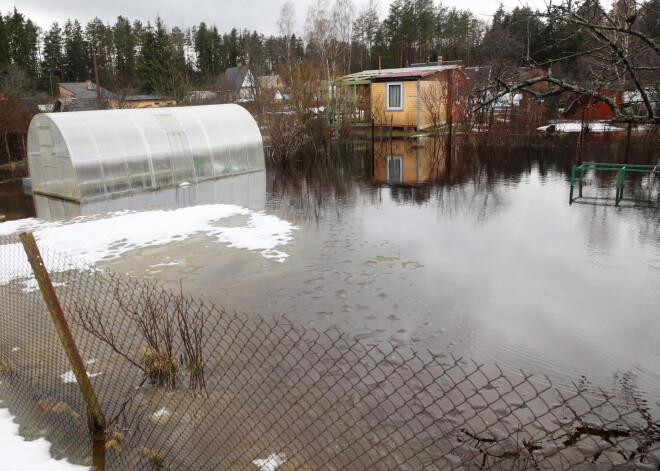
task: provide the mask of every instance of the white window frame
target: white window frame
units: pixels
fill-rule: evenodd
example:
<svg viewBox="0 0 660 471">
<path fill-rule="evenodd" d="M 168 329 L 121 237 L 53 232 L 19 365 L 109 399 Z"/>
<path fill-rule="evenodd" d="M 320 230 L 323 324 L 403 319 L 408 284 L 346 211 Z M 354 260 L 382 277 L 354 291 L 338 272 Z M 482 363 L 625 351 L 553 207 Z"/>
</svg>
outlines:
<svg viewBox="0 0 660 471">
<path fill-rule="evenodd" d="M 398 82 L 386 82 L 386 110 L 391 111 L 399 111 L 403 110 L 404 106 L 404 81 Z M 400 106 L 396 107 L 390 106 L 390 86 L 401 86 L 400 102 Z"/>
</svg>

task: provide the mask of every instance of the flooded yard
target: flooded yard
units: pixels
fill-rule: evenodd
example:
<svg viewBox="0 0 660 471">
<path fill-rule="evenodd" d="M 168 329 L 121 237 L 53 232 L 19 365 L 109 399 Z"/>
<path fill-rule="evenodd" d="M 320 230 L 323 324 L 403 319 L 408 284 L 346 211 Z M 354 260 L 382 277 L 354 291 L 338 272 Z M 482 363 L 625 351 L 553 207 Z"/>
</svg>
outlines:
<svg viewBox="0 0 660 471">
<path fill-rule="evenodd" d="M 544 465 L 559 469 L 590 464 L 610 470 L 626 463 L 641 467 L 658 461 L 657 413 L 660 408 L 660 345 L 657 340 L 660 275 L 659 182 L 651 175 L 628 175 L 624 187 L 624 200 L 615 206 L 615 172 L 586 173 L 582 197 L 569 204 L 570 168 L 577 161 L 574 138 L 524 147 L 451 147 L 443 139 L 411 138 L 378 141 L 373 148 L 363 142 L 343 142 L 321 156 L 256 173 L 78 205 L 35 195 L 34 203 L 10 190 L 11 219 L 0 225 L 1 295 L 5 297 L 0 358 L 11 379 L 0 391 L 30 435 L 46 429 L 55 454 L 86 464 L 89 454 L 81 400 L 54 335 L 15 233 L 33 230 L 41 246 L 106 416 L 114 418 L 106 469 L 121 469 L 146 459 L 165 459 L 175 469 L 249 469 L 274 460 L 284 469 L 418 469 L 431 463 L 439 469 Z M 166 385 L 145 384 L 145 345 L 152 345 L 142 320 L 155 316 L 161 334 L 180 328 L 168 342 L 184 368 Z M 595 144 L 583 150 L 580 160 L 656 164 L 657 149 L 639 149 L 627 157 L 621 148 Z M 180 316 L 184 313 L 199 326 L 200 369 L 191 369 Z M 81 270 L 65 253 L 107 272 Z M 202 372 L 204 388 L 195 393 L 191 371 Z M 153 278 L 171 291 L 138 281 Z M 182 300 L 181 291 L 203 301 Z"/>
<path fill-rule="evenodd" d="M 470 150 L 454 146 L 450 160 L 445 158 L 445 141 L 422 138 L 377 141 L 373 151 L 364 143 L 345 143 L 313 163 L 268 170 L 266 180 L 250 190 L 252 207 L 296 226 L 272 249 L 284 256 L 261 256 L 258 250 L 242 250 L 206 229 L 192 232 L 185 238 L 170 237 L 125 251 L 104 264 L 119 272 L 149 277 L 237 312 L 255 316 L 287 316 L 292 322 L 322 330 L 334 326 L 368 343 L 386 342 L 497 363 L 506 369 L 544 375 L 567 385 L 584 377 L 594 385 L 609 385 L 623 374 L 635 376 L 639 387 L 654 397 L 660 397 L 660 317 L 660 214 L 658 210 L 658 181 L 652 176 L 630 176 L 621 206 L 614 206 L 615 173 L 587 174 L 583 199 L 568 205 L 570 166 L 576 162 L 575 141 L 567 138 L 550 146 L 519 148 L 486 147 Z M 625 150 L 596 143 L 584 151 L 581 160 L 623 162 Z M 645 164 L 657 164 L 658 149 L 634 149 L 629 159 Z M 247 215 L 239 213 L 216 223 L 226 229 L 248 227 Z M 52 202 L 38 205 L 37 212 L 70 215 Z M 196 203 L 194 199 L 174 196 L 161 206 Z M 129 230 L 117 219 L 119 233 Z M 78 214 L 91 213 L 83 207 Z"/>
</svg>

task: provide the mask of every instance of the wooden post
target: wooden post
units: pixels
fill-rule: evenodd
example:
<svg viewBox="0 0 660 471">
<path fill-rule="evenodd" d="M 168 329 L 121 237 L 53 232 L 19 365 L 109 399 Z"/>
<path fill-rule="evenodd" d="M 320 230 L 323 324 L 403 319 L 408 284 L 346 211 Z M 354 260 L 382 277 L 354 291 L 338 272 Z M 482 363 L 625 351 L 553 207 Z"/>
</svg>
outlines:
<svg viewBox="0 0 660 471">
<path fill-rule="evenodd" d="M 630 142 L 632 126 L 632 122 L 629 122 L 628 125 L 626 141 L 626 145 L 624 161 L 625 164 L 628 164 L 629 152 L 630 146 Z"/>
<path fill-rule="evenodd" d="M 21 233 L 20 238 L 29 262 L 32 268 L 45 302 L 50 313 L 54 326 L 75 376 L 86 405 L 87 420 L 92 440 L 92 453 L 93 465 L 96 470 L 103 470 L 105 466 L 105 418 L 101 407 L 87 373 L 70 330 L 34 237 L 32 233 Z"/>
<path fill-rule="evenodd" d="M 375 122 L 373 117 L 372 116 L 371 123 L 371 157 L 372 173 L 375 166 Z"/>
<path fill-rule="evenodd" d="M 448 131 L 446 139 L 446 159 L 447 157 L 446 166 L 448 162 L 451 166 L 452 141 L 453 109 L 454 91 L 453 76 L 451 68 L 448 72 L 447 98 L 446 109 L 446 119 L 448 127 Z"/>
<path fill-rule="evenodd" d="M 98 71 L 96 53 L 96 49 L 94 49 L 93 52 L 93 65 L 95 76 L 96 85 L 95 85 L 97 97 L 98 107 L 99 111 L 100 110 L 104 108 L 103 106 L 100 88 Z"/>
</svg>

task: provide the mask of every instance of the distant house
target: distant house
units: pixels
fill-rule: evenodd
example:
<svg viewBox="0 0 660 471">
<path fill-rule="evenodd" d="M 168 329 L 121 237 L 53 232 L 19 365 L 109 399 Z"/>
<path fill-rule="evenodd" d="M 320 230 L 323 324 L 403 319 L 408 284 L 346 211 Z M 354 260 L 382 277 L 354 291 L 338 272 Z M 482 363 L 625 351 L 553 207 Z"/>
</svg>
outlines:
<svg viewBox="0 0 660 471">
<path fill-rule="evenodd" d="M 225 72 L 224 77 L 225 81 L 224 85 L 231 101 L 238 102 L 246 102 L 253 101 L 255 97 L 255 93 L 256 81 L 254 76 L 247 65 L 228 68 Z"/>
<path fill-rule="evenodd" d="M 55 101 L 53 111 L 57 112 L 68 111 L 81 111 L 96 110 L 106 108 L 108 98 L 112 92 L 102 87 L 99 88 L 99 93 L 97 93 L 96 83 L 89 81 L 85 82 L 58 83 L 58 97 Z"/>
<path fill-rule="evenodd" d="M 396 70 L 386 71 L 372 78 L 371 95 L 371 111 L 376 125 L 420 129 L 444 123 L 448 117 L 448 108 L 451 107 L 452 117 L 458 108 L 462 107 L 463 98 L 459 92 L 458 81 L 462 82 L 464 76 L 459 65 L 448 65 L 444 66 L 408 68 L 404 70 Z"/>
<path fill-rule="evenodd" d="M 569 104 L 563 113 L 564 118 L 594 120 L 612 119 L 613 115 L 612 109 L 604 102 L 591 97 L 583 95 L 579 93 L 572 93 L 569 100 Z M 606 96 L 614 101 L 617 105 L 621 106 L 623 99 L 623 92 L 606 89 L 596 89 L 596 92 Z"/>
<path fill-rule="evenodd" d="M 388 126 L 420 130 L 432 126 L 444 123 L 448 116 L 448 108 L 454 120 L 458 120 L 465 105 L 464 88 L 467 79 L 461 61 L 415 64 L 410 67 L 392 69 L 368 70 L 348 75 L 335 82 L 336 87 L 352 87 L 352 92 L 347 95 L 347 100 L 356 103 L 357 114 L 362 122 L 365 117 L 372 117 L 375 126 Z M 365 97 L 368 93 L 368 110 L 364 109 Z M 345 108 L 344 104 L 339 103 L 338 108 Z"/>
<path fill-rule="evenodd" d="M 266 76 L 261 76 L 257 77 L 257 84 L 261 93 L 268 92 L 272 93 L 273 100 L 282 101 L 289 100 L 290 97 L 287 91 L 286 86 L 280 75 L 270 75 Z"/>
<path fill-rule="evenodd" d="M 262 89 L 269 89 L 284 88 L 285 84 L 280 75 L 269 75 L 265 76 L 261 76 L 257 77 L 257 82 L 258 86 Z"/>
<path fill-rule="evenodd" d="M 643 115 L 647 113 L 647 109 L 640 91 L 628 91 L 623 93 L 622 103 L 621 104 L 623 109 L 638 115 Z M 660 92 L 657 90 L 649 88 L 650 89 L 644 89 L 650 104 L 653 109 L 655 114 L 660 114 Z"/>
<path fill-rule="evenodd" d="M 89 80 L 85 82 L 63 83 L 58 83 L 59 96 L 55 101 L 52 111 L 56 112 L 71 111 L 85 111 L 103 109 L 134 108 L 149 108 L 169 106 L 176 106 L 177 102 L 175 98 L 161 95 L 133 95 L 118 93 L 114 93 L 100 86 L 97 94 L 97 85 Z"/>
<path fill-rule="evenodd" d="M 149 108 L 154 108 L 174 106 L 177 106 L 177 101 L 174 97 L 161 95 L 126 95 L 112 94 L 108 99 L 108 109 L 126 109 Z"/>
<path fill-rule="evenodd" d="M 215 103 L 219 100 L 219 96 L 216 92 L 205 90 L 193 90 L 188 93 L 185 98 L 185 102 L 188 104 L 208 104 Z"/>
</svg>

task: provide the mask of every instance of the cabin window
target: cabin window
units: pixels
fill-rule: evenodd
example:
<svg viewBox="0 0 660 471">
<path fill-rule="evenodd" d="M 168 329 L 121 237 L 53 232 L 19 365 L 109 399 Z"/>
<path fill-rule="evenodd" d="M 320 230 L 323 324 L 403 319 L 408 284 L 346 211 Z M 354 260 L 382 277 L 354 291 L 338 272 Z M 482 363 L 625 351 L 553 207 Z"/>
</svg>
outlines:
<svg viewBox="0 0 660 471">
<path fill-rule="evenodd" d="M 386 110 L 403 110 L 403 82 L 391 82 L 386 84 Z"/>
<path fill-rule="evenodd" d="M 403 156 L 391 156 L 386 156 L 386 182 L 389 184 L 399 184 L 403 182 Z"/>
</svg>

